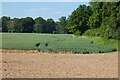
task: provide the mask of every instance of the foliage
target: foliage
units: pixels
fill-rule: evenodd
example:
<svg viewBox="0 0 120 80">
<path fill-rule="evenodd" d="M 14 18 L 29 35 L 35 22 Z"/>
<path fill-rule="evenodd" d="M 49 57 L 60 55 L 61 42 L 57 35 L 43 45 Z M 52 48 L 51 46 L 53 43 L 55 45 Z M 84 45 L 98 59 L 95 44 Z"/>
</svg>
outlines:
<svg viewBox="0 0 120 80">
<path fill-rule="evenodd" d="M 34 28 L 33 29 L 34 24 L 34 20 L 30 17 L 27 17 L 22 20 L 24 20 L 23 23 L 23 32 L 28 32 L 29 33 L 33 32 Z"/>
<path fill-rule="evenodd" d="M 90 27 L 92 29 L 100 27 L 100 25 L 102 21 L 102 16 L 101 18 L 102 12 L 102 6 L 101 8 L 102 3 L 95 2 L 91 3 L 93 2 L 89 3 L 91 4 L 91 6 L 93 13 L 89 18 L 88 24 Z"/>
<path fill-rule="evenodd" d="M 108 39 L 119 39 L 119 35 L 118 35 L 120 24 L 120 22 L 117 20 L 120 20 L 120 9 L 119 11 L 120 6 L 119 2 L 108 2 L 110 3 L 106 2 L 91 2 L 91 6 L 93 11 L 93 14 L 90 16 L 88 24 L 90 25 L 91 31 L 93 35 L 94 33 L 94 36 L 98 36 Z M 98 34 L 99 31 L 99 35 L 95 35 L 97 31 Z M 92 31 L 93 29 L 93 33 Z M 96 31 L 94 31 L 95 29 Z M 86 33 L 88 33 L 87 31 Z"/>
<path fill-rule="evenodd" d="M 106 46 L 115 47 L 118 51 L 118 40 L 111 39 L 101 38 L 94 38 L 94 43 L 97 44 L 108 45 Z"/>
<path fill-rule="evenodd" d="M 99 36 L 100 35 L 99 31 L 100 30 L 96 28 L 94 29 L 90 29 L 86 31 L 83 35 L 90 36 Z"/>
<path fill-rule="evenodd" d="M 1 19 L 2 21 L 2 25 L 0 25 L 2 28 L 2 32 L 8 32 L 8 27 L 7 26 L 8 22 L 10 19 L 10 17 L 3 16 Z"/>
<path fill-rule="evenodd" d="M 69 31 L 75 33 L 76 34 L 77 32 L 77 36 L 79 31 L 79 35 L 82 35 L 88 28 L 89 30 L 89 26 L 87 24 L 88 20 L 92 13 L 91 7 L 89 6 L 84 5 L 80 5 L 77 9 L 73 11 L 71 15 L 69 16 L 68 20 L 68 24 L 67 24 Z"/>
<path fill-rule="evenodd" d="M 17 18 L 15 18 L 8 21 L 8 23 L 7 28 L 8 26 L 8 32 L 22 32 L 23 30 L 22 23 L 21 25 L 21 20 Z"/>
<path fill-rule="evenodd" d="M 46 26 L 46 32 L 49 33 L 53 33 L 54 30 L 55 32 L 56 28 L 55 29 L 56 26 L 55 21 L 51 18 L 50 18 L 46 20 L 46 24 L 47 28 Z"/>
<path fill-rule="evenodd" d="M 19 19 L 19 18 L 10 19 L 7 24 L 8 32 L 26 32 L 30 33 L 34 31 L 33 30 L 34 20 L 30 17 L 25 17 L 27 18 L 23 18 Z M 3 27 L 4 27 L 4 26 L 3 25 Z"/>
<path fill-rule="evenodd" d="M 34 30 L 35 33 L 45 33 L 46 32 L 45 27 L 46 29 L 46 21 L 41 17 L 39 17 L 35 19 Z"/>
<path fill-rule="evenodd" d="M 56 22 L 56 31 L 61 34 L 66 34 L 68 30 L 67 29 L 66 24 L 67 26 L 67 20 L 65 16 L 63 16 L 59 18 L 59 22 Z"/>
</svg>

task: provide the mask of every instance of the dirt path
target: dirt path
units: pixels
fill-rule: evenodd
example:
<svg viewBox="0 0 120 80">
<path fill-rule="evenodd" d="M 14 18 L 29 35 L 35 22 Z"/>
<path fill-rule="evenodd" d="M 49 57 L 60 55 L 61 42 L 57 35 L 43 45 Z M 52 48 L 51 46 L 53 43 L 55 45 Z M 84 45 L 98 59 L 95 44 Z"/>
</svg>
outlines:
<svg viewBox="0 0 120 80">
<path fill-rule="evenodd" d="M 2 75 L 4 78 L 7 77 L 12 78 L 10 77 L 19 78 L 69 78 L 88 78 L 86 77 L 93 78 L 117 78 L 118 76 L 118 54 L 117 52 L 113 53 L 105 54 L 69 54 L 48 54 L 40 52 L 34 51 L 15 51 L 3 51 L 2 54 L 2 65 L 3 71 Z"/>
</svg>

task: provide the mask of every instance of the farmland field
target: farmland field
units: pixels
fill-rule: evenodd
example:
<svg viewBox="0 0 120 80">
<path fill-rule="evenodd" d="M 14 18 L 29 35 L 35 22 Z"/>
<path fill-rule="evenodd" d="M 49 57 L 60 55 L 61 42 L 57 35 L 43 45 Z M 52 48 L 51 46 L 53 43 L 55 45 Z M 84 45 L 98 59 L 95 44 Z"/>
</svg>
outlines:
<svg viewBox="0 0 120 80">
<path fill-rule="evenodd" d="M 29 33 L 2 33 L 2 49 L 8 49 L 25 50 L 37 50 L 45 52 L 65 52 L 82 53 L 96 53 L 111 52 L 116 50 L 116 48 L 115 47 L 102 44 L 97 44 L 95 43 L 97 39 L 99 40 L 99 38 L 89 38 L 84 36 L 77 37 L 71 34 L 45 34 Z M 37 43 L 41 43 L 40 44 L 37 48 L 36 45 Z"/>
<path fill-rule="evenodd" d="M 117 52 L 112 52 L 109 54 L 105 53 L 101 54 L 64 54 L 63 53 L 57 54 L 52 53 L 50 54 L 37 51 L 32 50 L 34 51 L 15 50 L 2 50 L 2 71 L 3 69 L 2 77 L 5 78 L 118 78 L 118 56 Z M 1 53 L 1 49 L 0 51 Z"/>
</svg>

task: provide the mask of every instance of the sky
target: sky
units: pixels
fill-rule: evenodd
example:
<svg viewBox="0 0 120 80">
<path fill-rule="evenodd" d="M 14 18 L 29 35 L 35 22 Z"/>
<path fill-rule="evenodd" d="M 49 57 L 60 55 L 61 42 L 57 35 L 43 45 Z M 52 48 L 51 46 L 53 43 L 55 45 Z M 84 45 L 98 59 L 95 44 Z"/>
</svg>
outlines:
<svg viewBox="0 0 120 80">
<path fill-rule="evenodd" d="M 92 0 L 0 0 L 3 2 L 90 2 Z"/>
<path fill-rule="evenodd" d="M 14 17 L 21 18 L 28 17 L 28 16 L 33 18 L 34 19 L 38 17 L 43 17 L 45 19 L 51 18 L 55 20 L 55 21 L 59 21 L 57 20 L 62 16 L 66 16 L 67 18 L 69 14 L 70 15 L 80 4 L 83 5 L 81 4 L 89 5 L 89 2 L 11 2 L 7 1 L 9 2 L 2 2 L 2 16 L 8 16 L 12 18 L 16 18 Z"/>
</svg>

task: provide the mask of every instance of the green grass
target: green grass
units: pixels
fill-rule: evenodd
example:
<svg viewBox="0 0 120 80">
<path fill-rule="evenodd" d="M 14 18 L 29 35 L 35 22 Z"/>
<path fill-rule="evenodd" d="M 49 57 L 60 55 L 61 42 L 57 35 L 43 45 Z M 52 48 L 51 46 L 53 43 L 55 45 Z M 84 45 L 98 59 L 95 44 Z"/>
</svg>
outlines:
<svg viewBox="0 0 120 80">
<path fill-rule="evenodd" d="M 108 39 L 100 38 L 99 39 L 95 39 L 94 42 L 97 44 L 101 44 L 109 46 L 114 47 L 118 50 L 118 40 L 109 39 L 108 41 Z"/>
<path fill-rule="evenodd" d="M 70 34 L 45 34 L 29 33 L 2 33 L 2 47 L 0 48 L 5 49 L 9 49 L 26 50 L 38 50 L 48 52 L 66 52 L 83 53 L 96 53 L 109 52 L 117 50 L 115 46 L 111 46 L 104 44 L 103 44 L 100 42 L 99 44 L 95 44 L 101 39 L 97 38 L 92 38 L 88 37 L 90 38 L 84 36 L 76 37 L 74 35 Z M 39 47 L 36 47 L 35 44 L 37 43 L 41 43 Z M 46 43 L 48 43 L 48 46 L 45 46 Z"/>
<path fill-rule="evenodd" d="M 108 39 L 97 37 L 84 36 L 84 37 L 89 38 L 96 44 L 106 45 L 112 47 L 116 48 L 118 50 L 119 49 L 118 46 L 119 41 L 117 40 L 112 39 Z"/>
</svg>

